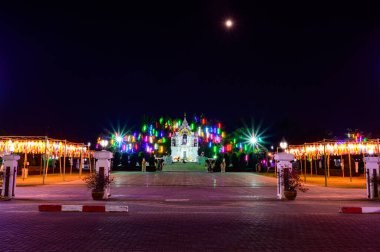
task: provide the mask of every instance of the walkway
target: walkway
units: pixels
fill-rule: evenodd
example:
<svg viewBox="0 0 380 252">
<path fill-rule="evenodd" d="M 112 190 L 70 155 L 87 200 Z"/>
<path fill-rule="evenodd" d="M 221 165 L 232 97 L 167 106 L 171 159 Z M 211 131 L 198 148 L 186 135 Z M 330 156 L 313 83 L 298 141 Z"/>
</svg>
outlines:
<svg viewBox="0 0 380 252">
<path fill-rule="evenodd" d="M 207 171 L 204 165 L 200 165 L 196 163 L 174 163 L 170 164 L 165 164 L 163 168 L 163 171 L 170 172 L 168 171 L 186 172 L 207 172 Z"/>
<path fill-rule="evenodd" d="M 160 172 L 152 173 L 130 172 L 114 172 L 115 183 L 112 187 L 112 201 L 161 201 L 177 199 L 183 199 L 195 201 L 226 200 L 276 200 L 276 179 L 272 177 L 261 176 L 254 173 L 212 173 L 190 172 Z M 17 199 L 34 199 L 44 201 L 67 200 L 90 201 L 91 197 L 82 180 L 76 180 L 69 182 L 56 181 L 60 184 L 55 184 L 32 187 L 25 186 L 17 188 Z M 311 189 L 306 193 L 299 193 L 297 199 L 314 200 L 365 200 L 365 189 L 349 188 L 327 188 L 310 184 L 306 185 Z"/>
<path fill-rule="evenodd" d="M 378 206 L 379 202 L 366 200 L 364 189 L 327 188 L 316 186 L 310 186 L 310 191 L 300 195 L 295 201 L 280 201 L 276 199 L 275 179 L 250 173 L 224 173 L 174 172 L 143 173 L 131 172 L 118 172 L 113 174 L 116 178 L 116 183 L 112 189 L 112 199 L 105 202 L 94 202 L 81 180 L 73 181 L 62 184 L 39 186 L 26 186 L 17 188 L 17 198 L 7 202 L 0 202 L 0 235 L 3 241 L 0 250 L 61 251 L 106 251 L 110 250 L 145 251 L 378 251 L 380 244 L 380 236 L 377 231 L 380 224 L 379 215 L 345 215 L 337 213 L 340 206 Z M 129 213 L 41 213 L 37 211 L 37 205 L 42 203 L 63 204 L 98 204 L 129 205 Z"/>
</svg>

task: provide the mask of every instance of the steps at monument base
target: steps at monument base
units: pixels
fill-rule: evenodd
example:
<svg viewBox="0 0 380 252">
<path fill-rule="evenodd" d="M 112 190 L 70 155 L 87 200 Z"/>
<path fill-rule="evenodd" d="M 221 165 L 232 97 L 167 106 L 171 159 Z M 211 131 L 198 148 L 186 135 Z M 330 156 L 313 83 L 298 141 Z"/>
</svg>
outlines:
<svg viewBox="0 0 380 252">
<path fill-rule="evenodd" d="M 165 164 L 162 171 L 167 172 L 207 172 L 207 171 L 204 165 L 200 165 L 197 163 L 174 163 L 170 164 Z"/>
</svg>

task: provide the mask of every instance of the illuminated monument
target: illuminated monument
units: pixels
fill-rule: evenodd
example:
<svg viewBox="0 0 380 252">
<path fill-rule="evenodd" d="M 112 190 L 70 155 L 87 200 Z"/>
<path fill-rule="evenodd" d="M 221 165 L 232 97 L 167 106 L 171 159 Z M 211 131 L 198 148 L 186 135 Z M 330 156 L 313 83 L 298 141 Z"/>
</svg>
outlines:
<svg viewBox="0 0 380 252">
<path fill-rule="evenodd" d="M 173 162 L 198 162 L 198 136 L 196 133 L 192 132 L 190 128 L 186 119 L 186 113 L 182 125 L 178 129 L 173 135 L 171 139 L 171 157 Z"/>
</svg>

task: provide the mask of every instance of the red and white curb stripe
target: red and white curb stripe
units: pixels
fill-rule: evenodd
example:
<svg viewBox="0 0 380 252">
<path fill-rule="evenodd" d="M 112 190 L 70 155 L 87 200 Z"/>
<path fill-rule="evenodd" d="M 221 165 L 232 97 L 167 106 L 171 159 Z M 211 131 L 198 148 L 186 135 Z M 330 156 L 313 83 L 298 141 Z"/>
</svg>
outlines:
<svg viewBox="0 0 380 252">
<path fill-rule="evenodd" d="M 40 212 L 128 212 L 128 206 L 112 205 L 39 205 L 38 208 Z"/>
<path fill-rule="evenodd" d="M 340 212 L 340 213 L 357 214 L 377 213 L 380 213 L 380 207 L 341 207 Z"/>
</svg>

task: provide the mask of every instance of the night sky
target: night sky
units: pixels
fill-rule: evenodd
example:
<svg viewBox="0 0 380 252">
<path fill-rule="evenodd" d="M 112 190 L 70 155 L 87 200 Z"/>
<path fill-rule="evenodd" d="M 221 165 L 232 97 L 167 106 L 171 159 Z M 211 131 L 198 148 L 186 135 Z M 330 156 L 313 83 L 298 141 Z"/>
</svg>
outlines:
<svg viewBox="0 0 380 252">
<path fill-rule="evenodd" d="M 222 120 L 230 131 L 242 125 L 262 127 L 274 142 L 284 137 L 292 144 L 343 135 L 347 128 L 358 129 L 380 138 L 379 96 L 380 92 L 380 18 L 378 6 L 361 1 L 351 5 L 346 2 L 332 4 L 331 2 L 300 3 L 259 1 L 220 1 L 151 1 L 115 3 L 73 2 L 23 3 L 19 1 L 0 5 L 0 135 L 45 135 L 83 142 L 94 141 L 100 132 L 119 125 L 131 128 L 138 125 L 143 116 L 161 116 L 181 117 L 185 111 L 189 115 L 203 113 L 209 118 Z M 234 26 L 228 30 L 223 24 L 228 17 L 234 21 Z"/>
</svg>

